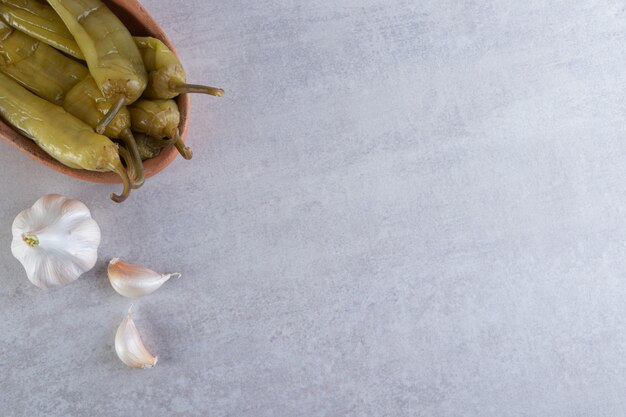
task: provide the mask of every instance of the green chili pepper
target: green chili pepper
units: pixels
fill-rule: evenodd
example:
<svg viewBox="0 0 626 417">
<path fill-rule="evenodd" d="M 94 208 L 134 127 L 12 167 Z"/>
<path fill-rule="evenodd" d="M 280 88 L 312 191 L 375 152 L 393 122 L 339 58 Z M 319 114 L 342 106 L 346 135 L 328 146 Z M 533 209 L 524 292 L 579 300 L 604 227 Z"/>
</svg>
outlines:
<svg viewBox="0 0 626 417">
<path fill-rule="evenodd" d="M 146 88 L 148 77 L 140 54 L 128 30 L 120 20 L 99 0 L 48 0 L 48 2 L 61 18 L 73 36 L 84 55 L 91 74 L 105 98 L 112 98 L 117 102 L 98 125 L 97 131 L 101 133 L 123 105 L 132 103 L 138 99 Z"/>
<path fill-rule="evenodd" d="M 170 99 L 164 100 L 152 100 L 140 99 L 128 107 L 131 115 L 131 126 L 134 131 L 144 133 L 160 141 L 161 145 L 165 146 L 169 144 L 174 144 L 181 155 L 186 159 L 191 159 L 192 155 L 191 149 L 185 146 L 181 138 L 178 127 L 180 123 L 180 114 L 176 102 Z M 170 138 L 164 141 L 163 138 Z"/>
<path fill-rule="evenodd" d="M 138 149 L 141 156 L 142 160 L 150 159 L 159 155 L 163 147 L 168 145 L 162 146 L 162 140 L 150 137 L 144 133 L 135 133 L 135 137 Z"/>
<path fill-rule="evenodd" d="M 96 127 L 103 115 L 105 115 L 114 104 L 112 99 L 105 99 L 94 80 L 92 76 L 88 76 L 77 84 L 67 93 L 63 106 L 66 111 L 93 127 Z M 103 133 L 106 137 L 117 139 L 121 139 L 126 147 L 130 151 L 131 159 L 126 163 L 132 165 L 133 171 L 133 188 L 138 188 L 144 183 L 144 173 L 142 161 L 135 139 L 130 129 L 131 123 L 130 113 L 124 105 L 108 125 Z"/>
<path fill-rule="evenodd" d="M 191 84 L 187 84 L 184 68 L 174 53 L 161 41 L 152 37 L 134 37 L 149 76 L 148 86 L 144 92 L 144 97 L 154 99 L 166 99 L 173 98 L 182 93 L 200 93 L 223 97 L 224 91 L 218 88 L 200 85 Z"/>
<path fill-rule="evenodd" d="M 3 0 L 0 4 L 0 16 L 11 26 L 29 35 L 34 38 L 58 49 L 78 59 L 85 60 L 84 56 L 73 36 L 54 10 L 49 6 L 36 0 Z"/>
<path fill-rule="evenodd" d="M 130 191 L 131 184 L 127 173 L 123 166 L 118 153 L 118 146 L 106 137 L 95 133 L 91 127 L 65 111 L 64 109 L 33 94 L 4 74 L 0 74 L 0 115 L 10 124 L 26 136 L 32 139 L 45 151 L 51 156 L 68 167 L 102 172 L 111 171 L 120 175 L 124 185 L 124 189 L 121 195 L 112 194 L 111 198 L 117 202 L 125 201 Z"/>
<path fill-rule="evenodd" d="M 81 80 L 85 78 L 89 73 L 85 66 L 64 55 L 53 48 L 7 26 L 0 21 L 0 71 L 9 76 L 39 96 L 49 101 L 60 105 L 63 101 L 66 93 Z"/>
</svg>

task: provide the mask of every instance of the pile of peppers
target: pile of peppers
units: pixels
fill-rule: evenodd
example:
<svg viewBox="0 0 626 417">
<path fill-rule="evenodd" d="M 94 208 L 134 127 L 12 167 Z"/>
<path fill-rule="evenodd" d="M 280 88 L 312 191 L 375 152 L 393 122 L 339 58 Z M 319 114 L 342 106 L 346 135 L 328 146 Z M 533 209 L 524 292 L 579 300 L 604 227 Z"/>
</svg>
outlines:
<svg viewBox="0 0 626 417">
<path fill-rule="evenodd" d="M 184 69 L 174 53 L 160 40 L 149 37 L 133 37 L 121 21 L 99 0 L 0 0 L 0 114 L 5 121 L 34 141 L 51 156 L 68 167 L 102 172 L 110 171 L 120 175 L 124 187 L 122 193 L 110 195 L 115 202 L 124 202 L 132 189 L 139 188 L 144 182 L 143 161 L 158 155 L 164 147 L 174 146 L 185 159 L 191 159 L 191 150 L 183 144 L 179 133 L 180 114 L 174 98 L 182 93 L 201 93 L 222 97 L 223 89 L 187 83 Z"/>
</svg>

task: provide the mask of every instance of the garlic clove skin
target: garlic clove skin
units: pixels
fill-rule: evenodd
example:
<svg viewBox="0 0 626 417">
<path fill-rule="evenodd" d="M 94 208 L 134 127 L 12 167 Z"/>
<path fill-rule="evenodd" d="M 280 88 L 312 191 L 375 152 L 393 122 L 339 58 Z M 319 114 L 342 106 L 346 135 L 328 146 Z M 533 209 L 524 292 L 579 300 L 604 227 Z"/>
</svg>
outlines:
<svg viewBox="0 0 626 417">
<path fill-rule="evenodd" d="M 110 282 L 113 288 L 120 294 L 125 297 L 134 298 L 140 297 L 154 292 L 173 276 L 181 277 L 180 273 L 161 274 L 144 267 L 122 261 L 118 258 L 114 258 L 109 263 L 107 271 Z"/>
<path fill-rule="evenodd" d="M 92 219 L 90 211 L 82 202 L 55 194 L 49 194 L 38 199 L 32 207 L 23 211 L 16 216 L 12 226 L 13 239 L 11 246 L 12 253 L 22 264 L 30 281 L 36 286 L 43 288 L 70 283 L 86 272 L 93 268 L 97 260 L 97 251 L 101 237 L 100 229 L 96 221 Z"/>
<path fill-rule="evenodd" d="M 151 368 L 155 366 L 158 360 L 158 356 L 152 355 L 145 347 L 133 320 L 131 316 L 131 308 L 120 324 L 117 330 L 115 340 L 115 347 L 116 353 L 120 360 L 129 367 L 138 368 Z"/>
</svg>

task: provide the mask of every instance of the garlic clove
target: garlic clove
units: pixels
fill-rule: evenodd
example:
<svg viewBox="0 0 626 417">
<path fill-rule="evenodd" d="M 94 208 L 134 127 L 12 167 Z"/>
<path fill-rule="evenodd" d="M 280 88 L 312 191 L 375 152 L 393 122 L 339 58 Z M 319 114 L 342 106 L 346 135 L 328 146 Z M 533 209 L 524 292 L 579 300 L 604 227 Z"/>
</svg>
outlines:
<svg viewBox="0 0 626 417">
<path fill-rule="evenodd" d="M 117 330 L 115 340 L 115 348 L 117 355 L 121 361 L 129 367 L 138 368 L 150 368 L 156 365 L 159 356 L 152 355 L 145 347 L 133 320 L 131 316 L 132 305 L 127 314 L 120 324 Z"/>
<path fill-rule="evenodd" d="M 136 265 L 122 261 L 118 258 L 114 258 L 109 263 L 107 271 L 110 282 L 113 288 L 120 294 L 126 297 L 135 298 L 149 294 L 155 291 L 173 276 L 181 277 L 180 273 L 161 274 L 142 266 Z"/>
<path fill-rule="evenodd" d="M 40 288 L 66 284 L 75 280 L 81 275 L 93 268 L 97 260 L 97 251 L 101 237 L 100 227 L 92 218 L 89 210 L 82 202 L 59 195 L 52 194 L 41 197 L 31 208 L 24 210 L 16 216 L 12 226 L 13 240 L 11 246 L 12 253 L 22 264 L 30 281 Z"/>
</svg>

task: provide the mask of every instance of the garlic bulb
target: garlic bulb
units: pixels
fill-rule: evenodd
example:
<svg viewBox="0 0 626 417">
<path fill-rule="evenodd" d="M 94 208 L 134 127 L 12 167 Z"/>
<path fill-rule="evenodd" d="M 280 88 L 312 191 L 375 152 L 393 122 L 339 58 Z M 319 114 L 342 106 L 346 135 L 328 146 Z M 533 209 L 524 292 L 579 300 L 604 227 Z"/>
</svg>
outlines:
<svg viewBox="0 0 626 417">
<path fill-rule="evenodd" d="M 181 277 L 180 273 L 161 274 L 144 267 L 132 264 L 122 261 L 118 258 L 115 258 L 110 261 L 108 268 L 108 277 L 113 288 L 120 294 L 126 297 L 134 298 L 149 294 L 155 291 L 159 288 L 168 280 L 174 276 Z"/>
<path fill-rule="evenodd" d="M 22 264 L 30 281 L 40 288 L 70 283 L 94 267 L 97 259 L 97 251 L 101 236 L 99 225 L 92 218 L 89 210 L 82 202 L 59 195 L 51 194 L 39 198 L 32 207 L 23 211 L 17 215 L 12 226 L 13 241 L 11 247 L 12 253 Z"/>
<path fill-rule="evenodd" d="M 150 368 L 156 365 L 158 357 L 151 354 L 145 347 L 137 329 L 131 317 L 132 305 L 126 316 L 121 323 L 118 328 L 115 339 L 115 350 L 120 360 L 129 367 L 138 368 Z"/>
</svg>

